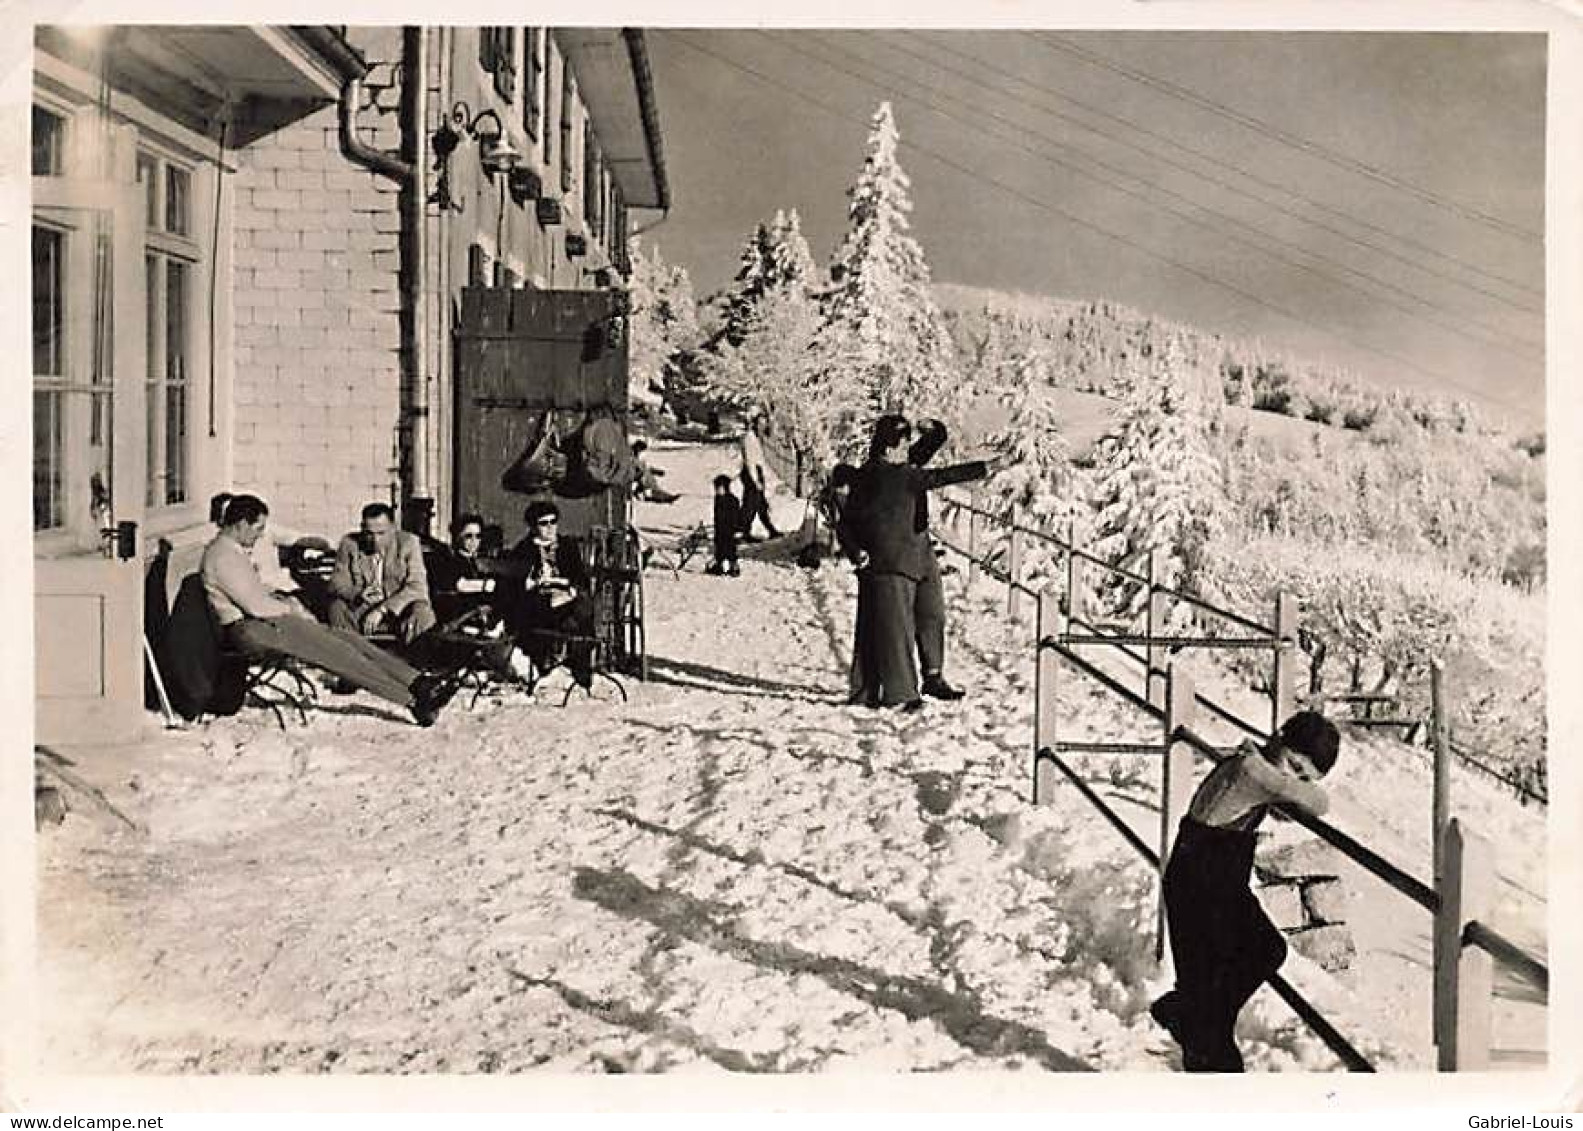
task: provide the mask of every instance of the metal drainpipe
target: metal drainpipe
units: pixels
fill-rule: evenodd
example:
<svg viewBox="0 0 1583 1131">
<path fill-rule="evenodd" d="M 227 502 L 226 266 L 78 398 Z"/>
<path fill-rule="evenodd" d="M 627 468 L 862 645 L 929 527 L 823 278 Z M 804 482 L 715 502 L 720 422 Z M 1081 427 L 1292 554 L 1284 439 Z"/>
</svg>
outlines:
<svg viewBox="0 0 1583 1131">
<path fill-rule="evenodd" d="M 446 344 L 451 340 L 451 305 L 449 299 L 451 289 L 452 257 L 450 249 L 451 225 L 449 209 L 439 208 L 433 243 L 438 250 L 434 261 L 435 289 L 430 306 L 433 327 L 431 368 L 430 413 L 426 434 L 432 452 L 450 452 L 448 438 L 454 434 L 454 422 L 451 415 L 454 400 L 447 399 L 446 392 L 454 387 L 455 378 Z M 438 67 L 438 113 L 443 119 L 451 104 L 454 30 L 443 26 L 435 30 Z M 454 515 L 454 484 L 449 481 L 451 470 L 442 462 L 431 470 L 435 486 L 443 491 L 445 507 L 443 518 L 436 506 L 438 529 L 443 530 Z"/>
<path fill-rule="evenodd" d="M 356 118 L 363 91 L 362 77 L 348 79 L 342 88 L 339 106 L 339 141 L 344 156 L 355 164 L 398 184 L 404 191 L 403 223 L 412 253 L 413 268 L 399 279 L 401 309 L 409 315 L 411 331 L 400 430 L 412 458 L 411 482 L 407 486 L 408 496 L 424 497 L 428 484 L 428 461 L 421 421 L 427 417 L 427 357 L 421 296 L 427 243 L 423 225 L 426 197 L 423 163 L 427 150 L 427 138 L 423 128 L 427 101 L 424 36 L 421 29 L 403 29 L 403 75 L 423 75 L 410 97 L 403 97 L 402 137 L 411 139 L 414 162 L 365 144 L 357 135 Z"/>
<path fill-rule="evenodd" d="M 429 366 L 429 312 L 424 297 L 428 281 L 428 243 L 426 225 L 428 142 L 427 124 L 428 90 L 428 30 L 410 25 L 403 30 L 404 81 L 411 86 L 410 119 L 402 124 L 404 135 L 412 140 L 413 166 L 405 201 L 407 214 L 403 220 L 411 242 L 412 268 L 402 303 L 411 313 L 412 328 L 410 401 L 402 418 L 411 457 L 410 495 L 432 501 L 428 420 L 430 409 Z"/>
</svg>

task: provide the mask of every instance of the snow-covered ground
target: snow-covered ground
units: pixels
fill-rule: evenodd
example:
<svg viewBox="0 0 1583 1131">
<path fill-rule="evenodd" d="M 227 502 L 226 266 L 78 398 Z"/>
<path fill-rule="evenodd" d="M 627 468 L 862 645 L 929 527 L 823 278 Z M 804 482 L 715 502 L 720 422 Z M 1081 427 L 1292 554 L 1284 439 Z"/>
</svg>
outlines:
<svg viewBox="0 0 1583 1131">
<path fill-rule="evenodd" d="M 1073 789 L 1038 809 L 1027 803 L 1032 667 L 1027 632 L 988 612 L 984 594 L 954 594 L 951 674 L 971 695 L 914 717 L 844 705 L 854 582 L 844 568 L 799 569 L 774 542 L 751 550 L 738 580 L 654 568 L 646 582 L 651 681 L 627 684 L 631 699 L 540 696 L 451 706 L 432 730 L 417 729 L 368 697 L 329 699 L 309 724 L 282 732 L 260 711 L 177 733 L 155 731 L 135 749 L 83 753 L 78 765 L 136 828 L 83 804 L 40 842 L 40 983 L 46 1068 L 65 1071 L 232 1072 L 803 1071 L 981 1069 L 1170 1071 L 1175 1051 L 1145 1011 L 1166 980 L 1153 955 L 1154 875 Z M 1284 973 L 1382 1069 L 1429 1064 L 1428 1030 L 1362 973 L 1333 977 L 1294 954 Z M 672 506 L 639 505 L 639 521 L 660 543 L 708 517 L 708 478 L 734 463 L 730 448 L 658 446 L 651 454 L 683 498 Z M 1251 1070 L 1332 1069 L 1336 1059 L 1266 990 L 1245 1015 L 1241 1034 Z M 1063 700 L 1063 727 L 1108 738 L 1147 733 L 1112 696 L 1075 678 Z M 783 495 L 774 501 L 778 525 L 796 529 L 804 504 Z M 1542 894 L 1543 859 L 1516 878 Z"/>
</svg>

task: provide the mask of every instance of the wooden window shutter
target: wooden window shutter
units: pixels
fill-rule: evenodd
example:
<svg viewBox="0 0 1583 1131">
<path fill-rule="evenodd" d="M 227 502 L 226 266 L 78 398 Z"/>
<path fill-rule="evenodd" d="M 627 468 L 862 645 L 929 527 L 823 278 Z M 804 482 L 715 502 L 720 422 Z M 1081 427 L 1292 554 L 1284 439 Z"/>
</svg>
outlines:
<svg viewBox="0 0 1583 1131">
<path fill-rule="evenodd" d="M 516 64 L 516 44 L 515 29 L 511 27 L 497 27 L 495 31 L 495 55 L 494 84 L 497 92 L 508 104 L 515 98 Z"/>
<path fill-rule="evenodd" d="M 541 112 L 541 73 L 544 69 L 540 54 L 542 47 L 541 28 L 524 28 L 524 90 L 522 123 L 526 136 L 533 140 L 538 140 Z"/>
<path fill-rule="evenodd" d="M 563 193 L 569 193 L 573 186 L 572 152 L 573 146 L 573 76 L 569 61 L 563 57 L 562 62 L 562 79 L 560 109 L 560 124 L 561 146 L 560 162 L 561 170 L 561 186 Z"/>
<path fill-rule="evenodd" d="M 592 128 L 591 120 L 585 117 L 583 133 L 583 211 L 585 223 L 591 231 L 596 227 L 598 210 L 597 203 L 598 185 L 596 145 Z"/>
<path fill-rule="evenodd" d="M 627 215 L 623 191 L 619 184 L 613 184 L 612 217 L 612 257 L 623 277 L 630 277 L 630 265 L 627 230 Z"/>
</svg>

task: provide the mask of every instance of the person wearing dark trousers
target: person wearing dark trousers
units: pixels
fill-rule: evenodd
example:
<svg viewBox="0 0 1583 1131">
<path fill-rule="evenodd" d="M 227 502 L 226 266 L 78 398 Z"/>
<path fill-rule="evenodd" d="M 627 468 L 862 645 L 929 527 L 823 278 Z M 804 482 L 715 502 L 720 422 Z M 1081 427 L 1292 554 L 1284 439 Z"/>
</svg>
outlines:
<svg viewBox="0 0 1583 1131">
<path fill-rule="evenodd" d="M 249 553 L 266 531 L 268 507 L 252 495 L 238 495 L 226 502 L 220 533 L 205 547 L 199 571 L 224 643 L 243 654 L 275 653 L 295 657 L 404 708 L 409 708 L 419 725 L 430 726 L 456 689 L 439 676 L 422 672 L 356 634 L 320 625 L 295 605 L 279 599 L 264 586 Z"/>
<path fill-rule="evenodd" d="M 714 560 L 705 571 L 716 575 L 739 576 L 738 541 L 742 527 L 742 512 L 738 501 L 731 491 L 731 477 L 723 474 L 713 478 L 713 540 Z"/>
<path fill-rule="evenodd" d="M 590 577 L 578 542 L 559 536 L 559 509 L 552 501 L 530 502 L 523 515 L 528 531 L 509 556 L 519 563 L 523 576 L 510 607 L 508 628 L 541 673 L 557 665 L 564 649 L 565 662 L 575 681 L 586 689 L 592 685 L 594 651 L 593 646 L 594 608 Z M 575 637 L 564 643 L 556 637 Z"/>
<path fill-rule="evenodd" d="M 1326 795 L 1314 782 L 1331 770 L 1339 752 L 1339 735 L 1334 725 L 1317 712 L 1294 713 L 1262 748 L 1246 742 L 1240 752 L 1218 765 L 1198 787 L 1182 820 L 1168 861 L 1163 886 L 1176 986 L 1152 1004 L 1150 1014 L 1179 1043 L 1186 1072 L 1242 1072 L 1245 1066 L 1233 1035 L 1238 1014 L 1257 988 L 1276 973 L 1286 957 L 1288 947 L 1250 889 L 1257 829 L 1272 805 L 1287 805 L 1319 816 L 1328 806 Z"/>
<path fill-rule="evenodd" d="M 741 503 L 742 521 L 741 525 L 742 541 L 757 541 L 751 530 L 755 520 L 762 522 L 768 537 L 775 538 L 780 535 L 771 518 L 767 497 L 767 476 L 765 468 L 763 448 L 758 432 L 762 418 L 756 414 L 749 418 L 740 440 L 740 455 L 741 461 L 740 478 L 744 488 Z"/>
<path fill-rule="evenodd" d="M 944 679 L 946 607 L 938 555 L 929 534 L 929 507 L 927 491 L 918 495 L 915 525 L 929 544 L 930 552 L 925 563 L 925 573 L 918 583 L 914 615 L 917 648 L 922 677 L 920 689 L 924 695 L 943 700 L 961 699 L 964 693 Z M 941 421 L 930 419 L 919 423 L 916 439 L 907 451 L 908 463 L 922 468 L 945 444 L 948 430 Z"/>
<path fill-rule="evenodd" d="M 974 461 L 939 469 L 926 469 L 909 462 L 912 428 L 903 416 L 888 413 L 876 421 L 867 460 L 859 471 L 847 508 L 847 523 L 856 551 L 860 573 L 866 574 L 861 592 L 865 615 L 858 634 L 863 665 L 863 686 L 878 705 L 915 710 L 922 706 L 915 653 L 918 588 L 928 574 L 934 549 L 918 523 L 920 498 L 932 489 L 979 478 L 988 473 L 988 464 Z"/>
<path fill-rule="evenodd" d="M 857 547 L 848 519 L 848 506 L 853 488 L 858 476 L 858 468 L 842 461 L 833 468 L 827 482 L 817 496 L 819 509 L 832 534 L 836 552 L 856 566 L 861 560 L 861 550 Z M 869 701 L 877 698 L 877 688 L 869 688 L 863 659 L 868 617 L 867 572 L 860 569 L 856 572 L 857 586 L 852 659 L 849 670 L 848 704 L 875 705 Z"/>
</svg>

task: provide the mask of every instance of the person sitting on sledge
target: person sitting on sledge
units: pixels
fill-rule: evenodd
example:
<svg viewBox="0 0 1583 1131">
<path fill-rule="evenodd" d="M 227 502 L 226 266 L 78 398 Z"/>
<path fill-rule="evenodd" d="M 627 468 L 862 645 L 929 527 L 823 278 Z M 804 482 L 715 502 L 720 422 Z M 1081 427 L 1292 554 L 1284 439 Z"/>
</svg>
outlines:
<svg viewBox="0 0 1583 1131">
<path fill-rule="evenodd" d="M 509 556 L 520 564 L 524 576 L 518 593 L 508 607 L 508 629 L 542 674 L 557 665 L 563 655 L 574 680 L 584 688 L 591 686 L 593 669 L 593 631 L 594 607 L 588 570 L 577 541 L 559 536 L 559 509 L 554 502 L 543 500 L 530 503 L 523 514 L 528 531 Z"/>
</svg>

